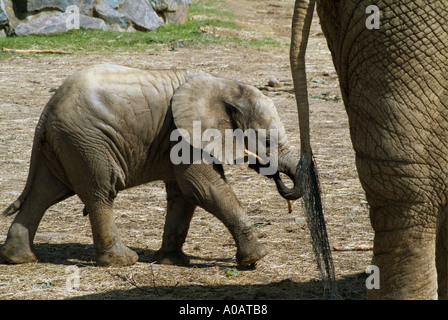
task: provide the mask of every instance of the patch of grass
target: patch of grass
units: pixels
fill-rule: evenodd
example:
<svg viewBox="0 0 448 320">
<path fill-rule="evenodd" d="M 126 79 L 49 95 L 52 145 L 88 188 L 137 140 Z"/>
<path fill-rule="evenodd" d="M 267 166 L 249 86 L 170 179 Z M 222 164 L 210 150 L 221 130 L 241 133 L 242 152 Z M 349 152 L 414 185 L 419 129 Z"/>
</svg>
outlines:
<svg viewBox="0 0 448 320">
<path fill-rule="evenodd" d="M 241 272 L 235 267 L 221 267 L 220 269 L 224 272 L 227 277 L 230 277 L 238 275 Z"/>
<path fill-rule="evenodd" d="M 258 228 L 268 226 L 272 224 L 269 222 L 255 222 L 257 223 L 253 223 L 253 227 Z"/>
<path fill-rule="evenodd" d="M 310 98 L 313 99 L 318 99 L 322 100 L 327 101 L 338 103 L 342 101 L 342 98 L 338 95 L 331 95 L 331 94 L 327 92 L 317 95 L 310 95 Z"/>
<path fill-rule="evenodd" d="M 235 14 L 231 11 L 227 5 L 225 0 L 195 0 L 191 5 L 189 11 L 189 16 L 206 16 L 210 18 L 219 19 L 224 19 L 235 20 Z"/>
<path fill-rule="evenodd" d="M 238 31 L 231 35 L 223 35 L 214 33 L 204 32 L 204 28 L 226 29 L 239 31 L 244 29 L 236 23 L 234 14 L 229 9 L 224 0 L 203 0 L 194 1 L 190 7 L 189 14 L 190 19 L 183 25 L 168 25 L 149 32 L 135 32 L 129 33 L 88 29 L 70 30 L 64 33 L 45 35 L 34 35 L 18 37 L 0 38 L 0 47 L 19 49 L 46 49 L 72 51 L 76 54 L 106 54 L 139 52 L 147 50 L 159 50 L 164 47 L 174 50 L 179 47 L 201 47 L 208 44 L 231 44 L 247 46 L 268 46 L 272 47 L 285 45 L 277 39 L 270 38 L 252 39 L 238 36 Z M 0 53 L 0 57 L 9 57 L 10 53 Z"/>
</svg>

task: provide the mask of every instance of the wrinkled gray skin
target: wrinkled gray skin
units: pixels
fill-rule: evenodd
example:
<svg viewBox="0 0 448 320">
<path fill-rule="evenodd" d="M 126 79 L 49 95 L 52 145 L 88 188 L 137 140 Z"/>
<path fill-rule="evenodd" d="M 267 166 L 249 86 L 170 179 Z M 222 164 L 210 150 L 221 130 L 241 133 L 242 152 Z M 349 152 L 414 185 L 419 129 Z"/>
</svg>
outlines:
<svg viewBox="0 0 448 320">
<path fill-rule="evenodd" d="M 448 298 L 448 224 L 447 220 L 448 170 L 448 1 L 379 0 L 316 0 L 318 13 L 339 78 L 341 90 L 349 119 L 351 137 L 356 155 L 356 163 L 360 179 L 368 200 L 372 226 L 375 232 L 373 264 L 379 268 L 379 289 L 368 290 L 368 299 L 425 299 Z M 296 88 L 303 96 L 298 99 L 299 111 L 307 106 L 304 55 L 310 22 L 313 14 L 314 1 L 297 0 L 293 25 L 293 41 L 291 58 Z M 366 26 L 366 21 L 371 13 L 365 13 L 368 5 L 376 5 L 380 13 L 380 28 L 369 30 Z"/>
<path fill-rule="evenodd" d="M 279 129 L 279 171 L 284 172 L 294 180 L 295 186 L 287 189 L 277 174 L 273 175 L 281 195 L 288 199 L 298 199 L 300 195 L 295 177 L 297 162 L 293 157 L 287 142 L 285 131 L 272 101 L 255 88 L 238 82 L 185 71 L 163 70 L 145 71 L 110 65 L 101 65 L 85 69 L 68 78 L 47 104 L 37 125 L 31 159 L 29 176 L 23 194 L 5 210 L 4 215 L 18 213 L 10 228 L 5 243 L 0 250 L 1 257 L 11 263 L 24 263 L 39 259 L 32 243 L 39 223 L 47 208 L 75 194 L 83 201 L 91 223 L 97 264 L 101 266 L 130 265 L 137 261 L 138 255 L 123 244 L 114 221 L 112 206 L 118 191 L 156 180 L 165 180 L 168 204 L 162 245 L 153 258 L 161 264 L 187 264 L 190 259 L 181 251 L 195 207 L 200 206 L 220 219 L 232 234 L 237 246 L 237 262 L 241 265 L 252 264 L 267 254 L 266 247 L 258 242 L 252 226 L 231 188 L 226 182 L 221 164 L 173 164 L 170 159 L 170 150 L 178 141 L 170 141 L 170 133 L 177 128 L 189 129 L 193 121 L 202 121 L 204 130 L 208 128 L 231 129 L 243 124 L 244 128 L 267 129 L 274 124 Z M 258 162 L 249 166 L 258 171 L 262 165 Z"/>
</svg>

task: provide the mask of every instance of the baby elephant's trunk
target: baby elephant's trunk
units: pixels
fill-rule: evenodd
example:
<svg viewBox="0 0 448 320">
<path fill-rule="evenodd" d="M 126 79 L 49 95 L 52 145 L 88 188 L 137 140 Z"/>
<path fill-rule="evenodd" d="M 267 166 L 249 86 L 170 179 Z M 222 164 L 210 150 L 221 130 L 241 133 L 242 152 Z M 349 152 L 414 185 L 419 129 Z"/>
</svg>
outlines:
<svg viewBox="0 0 448 320">
<path fill-rule="evenodd" d="M 294 200 L 298 199 L 302 197 L 302 192 L 299 177 L 298 162 L 290 153 L 283 157 L 279 157 L 278 162 L 278 171 L 273 177 L 280 195 L 287 200 Z M 290 188 L 285 185 L 280 176 L 280 173 L 284 173 L 291 179 L 293 183 L 293 187 Z"/>
</svg>

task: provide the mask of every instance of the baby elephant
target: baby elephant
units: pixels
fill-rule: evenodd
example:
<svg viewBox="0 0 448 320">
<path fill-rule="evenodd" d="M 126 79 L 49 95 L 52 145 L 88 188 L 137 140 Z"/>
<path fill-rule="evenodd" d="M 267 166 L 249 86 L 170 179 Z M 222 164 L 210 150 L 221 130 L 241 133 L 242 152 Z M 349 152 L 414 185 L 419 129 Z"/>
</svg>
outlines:
<svg viewBox="0 0 448 320">
<path fill-rule="evenodd" d="M 9 263 L 23 263 L 36 261 L 38 256 L 33 244 L 34 236 L 45 211 L 52 205 L 77 194 L 83 203 L 91 223 L 97 266 L 132 265 L 138 260 L 137 254 L 124 245 L 114 222 L 113 202 L 119 191 L 156 180 L 162 180 L 166 183 L 167 209 L 162 246 L 155 254 L 154 261 L 167 264 L 188 264 L 189 260 L 182 249 L 195 208 L 199 206 L 216 216 L 228 228 L 236 243 L 236 260 L 239 265 L 252 264 L 267 254 L 266 247 L 258 242 L 252 225 L 224 176 L 223 164 L 248 161 L 251 168 L 274 179 L 279 192 L 285 199 L 292 200 L 302 196 L 297 175 L 297 162 L 288 144 L 285 131 L 272 101 L 255 88 L 238 82 L 186 70 L 140 70 L 107 64 L 88 68 L 75 73 L 63 83 L 45 107 L 36 128 L 27 183 L 20 197 L 3 212 L 7 216 L 18 213 L 10 227 L 5 243 L 0 249 L 0 256 Z M 295 182 L 293 187 L 287 188 L 279 177 L 282 171 Z M 240 139 L 240 151 L 237 143 L 223 151 L 222 145 L 229 146 L 228 131 L 234 133 L 230 140 Z"/>
</svg>

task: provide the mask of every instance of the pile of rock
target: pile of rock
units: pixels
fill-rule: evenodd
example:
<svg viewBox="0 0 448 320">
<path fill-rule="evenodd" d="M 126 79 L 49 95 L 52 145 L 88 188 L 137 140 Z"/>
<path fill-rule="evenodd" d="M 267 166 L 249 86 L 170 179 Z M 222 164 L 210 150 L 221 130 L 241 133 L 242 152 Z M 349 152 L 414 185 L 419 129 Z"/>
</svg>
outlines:
<svg viewBox="0 0 448 320">
<path fill-rule="evenodd" d="M 191 0 L 0 0 L 0 30 L 4 29 L 7 36 L 35 34 L 45 34 L 61 32 L 76 28 L 92 28 L 106 30 L 125 31 L 129 32 L 136 31 L 150 31 L 166 24 L 180 24 L 185 23 Z"/>
</svg>

